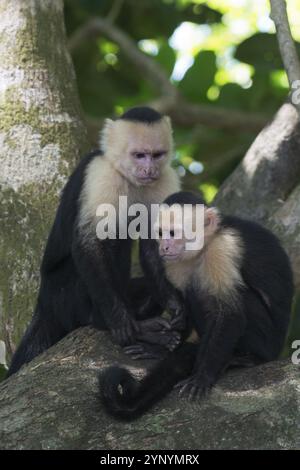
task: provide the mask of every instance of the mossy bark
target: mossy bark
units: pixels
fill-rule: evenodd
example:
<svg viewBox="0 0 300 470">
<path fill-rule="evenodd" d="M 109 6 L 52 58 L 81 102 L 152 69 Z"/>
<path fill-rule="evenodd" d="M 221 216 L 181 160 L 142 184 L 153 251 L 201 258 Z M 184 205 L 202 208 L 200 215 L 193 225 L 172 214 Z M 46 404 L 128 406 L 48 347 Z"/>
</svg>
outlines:
<svg viewBox="0 0 300 470">
<path fill-rule="evenodd" d="M 39 280 L 39 268 L 42 252 L 57 204 L 60 191 L 75 163 L 88 148 L 88 143 L 85 126 L 82 119 L 73 66 L 66 45 L 62 0 L 0 0 L 0 160 L 0 221 L 1 225 L 0 240 L 0 339 L 5 341 L 8 353 L 11 354 L 33 312 Z"/>
</svg>

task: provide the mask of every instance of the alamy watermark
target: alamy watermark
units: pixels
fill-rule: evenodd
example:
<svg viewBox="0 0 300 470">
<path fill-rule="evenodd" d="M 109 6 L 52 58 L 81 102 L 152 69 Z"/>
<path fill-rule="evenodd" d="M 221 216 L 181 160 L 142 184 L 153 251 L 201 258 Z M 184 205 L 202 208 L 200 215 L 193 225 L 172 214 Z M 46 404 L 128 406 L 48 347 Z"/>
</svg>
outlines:
<svg viewBox="0 0 300 470">
<path fill-rule="evenodd" d="M 171 238 L 178 239 L 183 239 L 186 241 L 185 246 L 185 250 L 198 250 L 203 248 L 204 242 L 204 205 L 200 204 L 195 205 L 187 204 L 182 205 L 176 204 L 169 206 L 166 204 L 151 204 L 149 208 L 145 204 L 139 203 L 128 205 L 128 196 L 120 196 L 117 210 L 113 204 L 100 204 L 97 209 L 96 215 L 99 219 L 96 226 L 96 235 L 100 240 L 109 239 L 130 239 L 135 240 L 140 239 L 167 239 Z"/>
<path fill-rule="evenodd" d="M 291 346 L 293 350 L 294 348 L 295 350 L 291 356 L 291 360 L 294 365 L 300 365 L 300 340 L 294 340 Z"/>
<path fill-rule="evenodd" d="M 299 105 L 300 103 L 300 79 L 298 80 L 294 80 L 291 86 L 291 87 L 293 91 L 291 93 L 291 100 L 294 105 Z"/>
</svg>

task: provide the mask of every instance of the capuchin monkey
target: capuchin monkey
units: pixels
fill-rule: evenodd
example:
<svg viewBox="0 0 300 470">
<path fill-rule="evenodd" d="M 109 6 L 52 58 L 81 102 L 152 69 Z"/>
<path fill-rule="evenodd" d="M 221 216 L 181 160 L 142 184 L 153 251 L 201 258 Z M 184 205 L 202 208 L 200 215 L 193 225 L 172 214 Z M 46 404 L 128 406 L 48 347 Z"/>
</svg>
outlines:
<svg viewBox="0 0 300 470">
<path fill-rule="evenodd" d="M 158 239 L 144 240 L 141 248 L 144 269 L 149 281 L 153 295 L 160 301 L 160 292 L 165 289 L 166 295 L 172 296 L 172 289 L 180 295 L 185 306 L 185 318 L 180 319 L 185 326 L 182 345 L 176 350 L 167 354 L 141 381 L 137 381 L 127 370 L 117 367 L 109 368 L 100 375 L 100 391 L 102 402 L 109 413 L 119 419 L 128 420 L 135 419 L 168 393 L 175 386 L 180 389 L 180 394 L 192 398 L 202 397 L 214 385 L 224 370 L 231 366 L 251 366 L 276 359 L 282 349 L 289 322 L 293 292 L 293 280 L 289 259 L 275 236 L 269 231 L 256 223 L 230 216 L 222 216 L 215 207 L 204 207 L 204 245 L 187 251 L 187 241 L 182 233 L 184 227 L 172 223 L 172 217 L 170 225 L 163 225 L 161 214 L 158 223 L 160 236 L 166 234 Z M 193 205 L 193 218 L 197 204 L 204 204 L 200 196 L 186 192 L 178 192 L 164 200 L 171 207 L 161 212 L 174 210 L 173 214 L 187 204 Z M 158 347 L 140 343 L 131 347 L 134 358 L 145 358 L 156 357 Z"/>
<path fill-rule="evenodd" d="M 109 329 L 116 341 L 122 346 L 131 344 L 142 335 L 148 340 L 147 329 L 153 342 L 165 341 L 157 330 L 159 326 L 164 330 L 166 326 L 163 319 L 154 324 L 153 329 L 155 333 L 151 335 L 151 322 L 138 323 L 136 313 L 143 310 L 141 304 L 135 309 L 131 296 L 148 291 L 140 280 L 130 284 L 130 265 L 132 239 L 99 239 L 96 234 L 96 226 L 99 219 L 96 215 L 97 207 L 105 203 L 112 204 L 118 214 L 119 196 L 127 196 L 128 207 L 134 203 L 142 203 L 149 208 L 150 204 L 159 204 L 168 196 L 179 189 L 179 179 L 175 171 L 170 165 L 173 149 L 172 129 L 170 119 L 147 107 L 137 107 L 128 111 L 116 120 L 107 119 L 101 137 L 100 150 L 91 153 L 82 159 L 65 186 L 51 231 L 47 243 L 41 266 L 41 282 L 34 316 L 12 360 L 8 375 L 15 373 L 20 367 L 54 344 L 71 331 L 81 326 L 91 325 L 99 329 Z M 170 333 L 170 341 L 173 342 L 174 336 Z M 125 215 L 127 229 L 129 218 Z M 145 311 L 143 318 L 148 317 Z"/>
</svg>

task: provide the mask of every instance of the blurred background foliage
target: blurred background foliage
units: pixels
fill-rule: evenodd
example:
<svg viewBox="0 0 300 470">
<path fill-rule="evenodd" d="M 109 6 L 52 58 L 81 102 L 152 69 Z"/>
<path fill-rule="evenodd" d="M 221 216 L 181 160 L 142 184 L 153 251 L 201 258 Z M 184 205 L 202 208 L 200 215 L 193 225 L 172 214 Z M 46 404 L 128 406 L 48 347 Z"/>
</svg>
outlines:
<svg viewBox="0 0 300 470">
<path fill-rule="evenodd" d="M 149 55 L 165 70 L 171 81 L 189 102 L 228 109 L 228 115 L 233 109 L 245 112 L 255 112 L 271 117 L 287 96 L 288 84 L 279 53 L 273 23 L 269 17 L 269 4 L 268 0 L 102 0 L 65 0 L 65 16 L 67 31 L 69 36 L 93 17 L 110 17 L 113 13 L 115 25 L 132 38 L 140 50 Z M 118 45 L 101 35 L 90 39 L 84 40 L 72 51 L 82 105 L 91 129 L 93 141 L 103 118 L 110 115 L 119 115 L 125 109 L 132 106 L 151 102 L 159 97 L 156 91 L 123 54 Z M 254 131 L 227 130 L 196 125 L 192 128 L 175 127 L 177 149 L 176 160 L 180 173 L 186 175 L 184 182 L 187 189 L 200 188 L 209 201 L 213 198 L 222 181 L 229 175 L 242 158 L 258 132 Z M 300 0 L 289 0 L 288 7 L 294 39 L 300 39 Z"/>
</svg>

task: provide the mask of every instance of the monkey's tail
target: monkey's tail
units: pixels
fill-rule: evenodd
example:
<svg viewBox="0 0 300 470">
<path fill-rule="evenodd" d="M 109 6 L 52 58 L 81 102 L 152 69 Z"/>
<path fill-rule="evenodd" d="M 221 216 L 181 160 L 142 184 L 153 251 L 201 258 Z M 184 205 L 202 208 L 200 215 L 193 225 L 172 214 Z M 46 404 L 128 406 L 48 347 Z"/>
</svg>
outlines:
<svg viewBox="0 0 300 470">
<path fill-rule="evenodd" d="M 59 337 L 55 338 L 56 342 L 50 335 L 49 328 L 47 329 L 40 318 L 36 310 L 31 322 L 28 326 L 22 339 L 16 351 L 13 356 L 9 369 L 6 375 L 6 379 L 7 378 L 17 372 L 24 364 L 28 363 L 32 360 L 37 356 L 43 352 L 60 339 Z"/>
<path fill-rule="evenodd" d="M 188 377 L 192 372 L 196 356 L 197 346 L 191 343 L 185 343 L 177 350 L 171 353 L 151 370 L 146 375 L 141 381 L 135 379 L 128 370 L 118 367 L 110 367 L 100 374 L 99 379 L 99 385 L 101 401 L 108 413 L 118 419 L 128 421 L 136 419 L 169 393 L 178 382 Z"/>
</svg>

